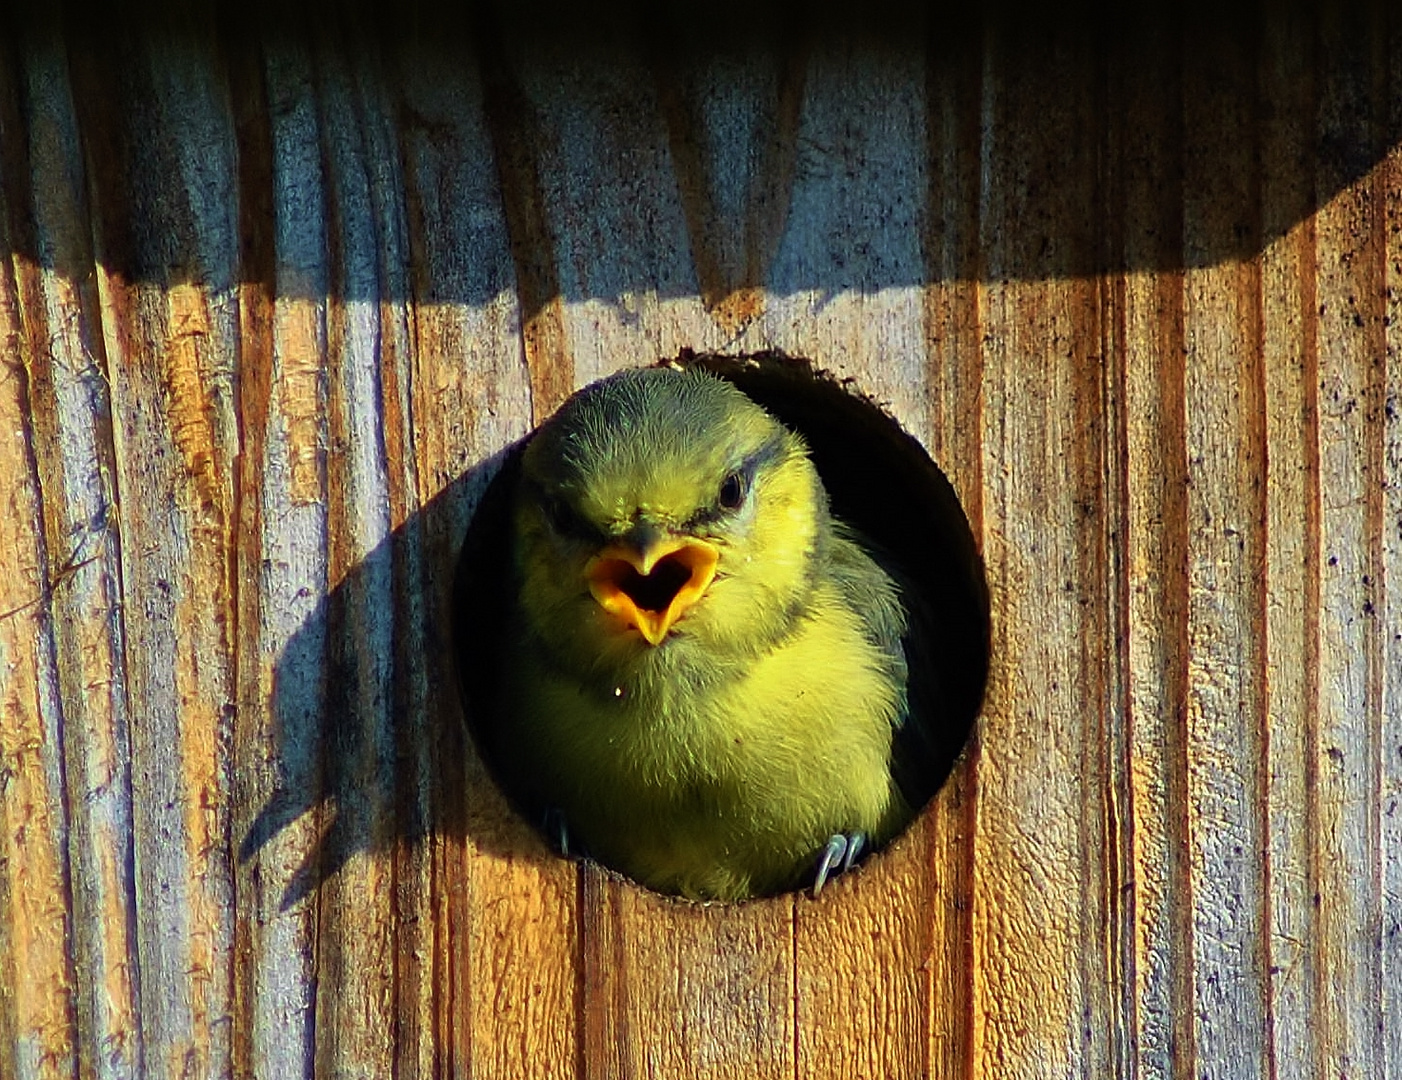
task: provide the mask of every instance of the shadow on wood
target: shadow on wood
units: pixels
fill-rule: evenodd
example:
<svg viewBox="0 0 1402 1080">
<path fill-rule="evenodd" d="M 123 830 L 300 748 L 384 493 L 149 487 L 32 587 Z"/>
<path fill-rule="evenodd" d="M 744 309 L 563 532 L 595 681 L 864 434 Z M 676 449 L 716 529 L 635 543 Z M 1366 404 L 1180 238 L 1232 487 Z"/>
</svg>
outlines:
<svg viewBox="0 0 1402 1080">
<path fill-rule="evenodd" d="M 319 806 L 328 814 L 314 849 L 284 891 L 284 909 L 310 894 L 357 852 L 379 850 L 400 839 L 415 843 L 430 832 L 461 836 L 469 832 L 464 784 L 487 782 L 465 737 L 444 627 L 452 624 L 469 707 L 468 726 L 495 774 L 492 727 L 481 720 L 494 714 L 501 625 L 509 560 L 508 503 L 520 442 L 470 470 L 391 534 L 334 587 L 290 640 L 276 664 L 273 711 L 278 743 L 276 788 L 240 842 L 239 861 L 250 860 L 284 828 Z M 943 783 L 968 737 L 982 700 L 988 664 L 988 602 L 983 573 L 966 519 L 948 482 L 920 447 L 872 405 L 805 364 L 775 354 L 742 358 L 684 355 L 681 362 L 699 364 L 729 379 L 807 438 L 838 516 L 855 524 L 907 574 L 907 601 L 921 632 L 910 642 L 912 712 L 929 722 L 903 726 L 896 747 L 900 785 L 923 805 Z M 470 832 L 480 847 L 511 857 L 547 858 L 520 818 L 501 817 Z M 428 712 L 416 710 L 401 683 L 416 667 L 398 661 L 409 648 L 425 649 L 433 702 Z M 476 503 L 461 556 L 424 538 L 458 535 L 450 520 L 466 502 Z M 425 755 L 434 765 L 429 792 L 414 790 L 413 769 L 401 766 Z M 519 806 L 525 820 L 539 825 L 541 807 Z M 445 611 L 456 565 L 451 615 Z M 403 612 L 423 621 L 403 626 Z"/>
<path fill-rule="evenodd" d="M 284 910 L 313 892 L 357 853 L 378 851 L 400 842 L 417 843 L 432 834 L 462 837 L 468 832 L 468 785 L 489 783 L 466 737 L 448 634 L 448 604 L 464 509 L 474 503 L 506 458 L 505 450 L 468 471 L 407 520 L 334 586 L 290 640 L 275 665 L 273 705 L 277 747 L 275 789 L 239 843 L 239 861 L 250 861 L 286 827 L 316 809 L 325 814 L 316 843 L 283 892 Z M 502 813 L 472 834 L 484 849 L 520 858 L 546 858 L 545 849 L 518 818 Z M 417 677 L 426 678 L 425 694 L 415 694 L 408 684 Z M 414 762 L 430 761 L 428 776 L 420 775 Z"/>
<path fill-rule="evenodd" d="M 307 118 L 326 175 L 302 192 L 315 216 L 347 198 L 371 201 L 416 269 L 382 276 L 291 274 L 285 258 L 277 290 L 281 295 L 483 304 L 508 283 L 424 236 L 425 204 L 443 198 L 442 176 L 422 171 L 426 157 L 461 165 L 477 148 L 458 144 L 481 104 L 518 287 L 527 319 L 555 298 L 611 300 L 654 289 L 661 297 L 700 294 L 709 309 L 762 284 L 772 294 L 874 292 L 947 280 L 1048 280 L 1124 270 L 1172 270 L 1251 258 L 1364 174 L 1402 139 L 1402 111 L 1392 109 L 1377 77 L 1364 80 L 1317 151 L 1329 164 L 1284 216 L 1262 214 L 1260 163 L 1248 171 L 1214 170 L 1203 186 L 1194 178 L 1199 145 L 1228 119 L 1256 128 L 1273 122 L 1260 75 L 1268 35 L 1300 39 L 1307 51 L 1342 42 L 1358 56 L 1326 58 L 1367 69 L 1381 10 L 1364 4 L 1057 5 L 1041 14 L 1007 3 L 971 15 L 967 5 L 887 5 L 882 16 L 855 23 L 847 7 L 797 19 L 784 5 L 749 5 L 732 19 L 675 5 L 608 6 L 586 18 L 559 5 L 479 6 L 471 16 L 431 3 L 378 12 L 375 5 L 268 5 L 264 20 L 212 5 L 188 10 L 162 3 L 132 8 L 135 18 L 69 9 L 72 39 L 58 58 L 72 70 L 74 98 L 56 104 L 35 93 L 17 56 L 45 48 L 52 23 L 18 17 L 0 79 L 5 174 L 17 181 L 49 150 L 22 134 L 44 130 L 44 114 L 72 108 L 84 143 L 99 258 L 131 282 L 199 280 L 198 258 L 173 246 L 197 214 L 184 185 L 206 163 L 227 163 L 238 190 L 201 190 L 241 219 L 240 281 L 265 280 L 270 268 L 259 257 L 280 169 L 272 155 L 282 106 L 258 76 L 260 65 L 281 54 L 310 57 L 310 78 L 328 108 Z M 605 105 L 590 139 L 670 161 L 678 205 L 633 202 L 593 174 L 609 147 L 580 141 L 571 112 L 582 96 Z M 1126 246 L 1122 228 L 1109 227 L 1131 187 L 1159 191 L 1158 204 L 1180 207 L 1185 198 L 1225 201 L 1243 209 L 1224 229 L 1185 239 L 1180 212 L 1155 227 L 1157 243 Z M 52 250 L 15 216 L 11 239 L 19 254 L 79 278 L 91 261 L 85 244 Z M 839 259 L 807 251 L 833 213 L 860 215 L 849 229 L 867 240 Z M 924 101 L 882 84 L 871 65 L 899 58 L 925 67 Z M 174 103 L 163 81 L 180 57 L 203 62 L 214 79 Z M 453 80 L 442 88 L 452 120 L 419 109 L 414 79 L 440 66 Z M 890 194 L 887 171 L 922 172 L 930 195 L 925 209 Z M 666 275 L 645 251 L 688 245 L 696 278 Z M 888 160 L 892 132 L 864 130 L 875 110 L 899 130 L 910 160 Z M 380 163 L 373 175 L 341 174 L 338 158 L 349 146 Z M 834 92 L 855 112 L 848 127 L 815 126 Z M 612 217 L 642 258 L 617 260 Z M 1010 234 L 992 258 L 985 234 Z M 1183 105 L 1207 97 L 1213 108 L 1196 115 Z M 748 132 L 729 131 L 733 114 L 748 117 Z M 985 67 L 1006 73 L 995 86 L 985 82 Z"/>
</svg>

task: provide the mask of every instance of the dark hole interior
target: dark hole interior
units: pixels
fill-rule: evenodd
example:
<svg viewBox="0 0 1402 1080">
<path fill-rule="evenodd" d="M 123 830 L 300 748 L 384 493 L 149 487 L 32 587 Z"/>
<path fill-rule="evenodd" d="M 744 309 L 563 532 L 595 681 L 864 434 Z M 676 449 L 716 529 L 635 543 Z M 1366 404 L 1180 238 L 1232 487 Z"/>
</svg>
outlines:
<svg viewBox="0 0 1402 1080">
<path fill-rule="evenodd" d="M 983 700 L 989 662 L 989 604 L 982 563 L 967 518 L 950 483 L 919 442 L 871 401 L 806 361 L 770 352 L 741 357 L 684 353 L 679 363 L 700 366 L 729 380 L 778 419 L 804 436 L 829 497 L 832 513 L 856 528 L 899 574 L 913 630 L 906 639 L 911 711 L 928 719 L 924 724 L 904 724 L 897 732 L 893 755 L 895 778 L 911 803 L 923 807 L 943 784 L 968 739 Z"/>
<path fill-rule="evenodd" d="M 833 513 L 853 526 L 897 569 L 913 631 L 906 640 L 910 706 L 928 722 L 898 728 L 893 754 L 893 775 L 910 803 L 923 807 L 943 784 L 965 746 L 982 703 L 989 664 L 989 606 L 982 564 L 967 519 L 949 482 L 916 439 L 904 432 L 879 406 L 804 361 L 772 353 L 737 357 L 685 353 L 673 363 L 702 366 L 732 383 L 805 438 L 828 493 Z M 500 668 L 497 635 L 510 584 L 498 568 L 510 564 L 509 507 L 523 441 L 511 453 L 485 492 L 470 527 L 460 560 L 454 606 L 456 639 L 469 728 L 489 770 L 502 781 L 510 775 L 494 740 L 495 697 Z M 643 610 L 661 611 L 691 575 L 683 560 L 669 555 L 646 578 L 633 571 L 620 585 Z M 540 824 L 549 810 L 503 782 L 505 791 L 530 822 Z"/>
<path fill-rule="evenodd" d="M 653 612 L 664 611 L 683 586 L 689 581 L 692 572 L 682 559 L 673 554 L 665 557 L 656 564 L 650 574 L 642 575 L 632 566 L 624 563 L 618 586 L 641 609 Z"/>
</svg>

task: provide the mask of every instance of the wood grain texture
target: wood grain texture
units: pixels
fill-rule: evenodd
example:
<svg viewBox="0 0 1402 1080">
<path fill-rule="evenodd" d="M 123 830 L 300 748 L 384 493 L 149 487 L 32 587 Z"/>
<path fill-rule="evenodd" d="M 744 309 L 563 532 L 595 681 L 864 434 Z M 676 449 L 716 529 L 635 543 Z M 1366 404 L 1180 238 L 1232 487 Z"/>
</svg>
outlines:
<svg viewBox="0 0 1402 1080">
<path fill-rule="evenodd" d="M 119 23 L 76 12 L 4 17 L 0 41 L 0 764 L 0 1077 L 1228 1077 L 1402 1076 L 1402 308 L 1402 19 L 1364 2 L 1188 10 L 1176 4 L 1099 20 L 932 9 L 883 26 L 823 10 L 795 29 L 762 4 L 738 23 L 667 7 L 597 13 L 485 4 L 463 18 L 425 6 L 243 17 L 196 5 Z M 504 451 L 587 381 L 684 350 L 802 354 L 874 397 L 933 453 L 959 495 L 985 562 L 992 612 L 992 671 L 979 727 L 949 781 L 907 835 L 822 894 L 707 907 L 656 897 L 599 868 L 558 858 L 497 793 L 462 724 L 447 607 L 458 546 Z"/>
</svg>

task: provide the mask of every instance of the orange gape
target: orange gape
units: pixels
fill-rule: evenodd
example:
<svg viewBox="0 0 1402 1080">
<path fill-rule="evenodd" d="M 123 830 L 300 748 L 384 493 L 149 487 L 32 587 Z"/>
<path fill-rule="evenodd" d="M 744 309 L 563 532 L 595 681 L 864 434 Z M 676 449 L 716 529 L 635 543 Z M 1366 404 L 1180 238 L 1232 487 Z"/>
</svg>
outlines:
<svg viewBox="0 0 1402 1080">
<path fill-rule="evenodd" d="M 719 554 L 711 543 L 691 537 L 667 537 L 641 551 L 629 545 L 611 545 L 591 560 L 585 571 L 592 595 L 605 610 L 636 627 L 651 646 L 660 644 L 678 618 L 705 593 L 714 576 Z"/>
</svg>

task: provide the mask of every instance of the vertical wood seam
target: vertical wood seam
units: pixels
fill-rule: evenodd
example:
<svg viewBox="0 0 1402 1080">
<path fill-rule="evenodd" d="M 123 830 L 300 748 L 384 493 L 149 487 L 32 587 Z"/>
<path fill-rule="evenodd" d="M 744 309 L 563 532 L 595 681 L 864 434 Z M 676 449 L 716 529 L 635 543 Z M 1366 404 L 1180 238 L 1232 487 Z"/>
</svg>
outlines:
<svg viewBox="0 0 1402 1080">
<path fill-rule="evenodd" d="M 57 595 L 69 572 L 96 560 L 114 589 L 107 621 L 109 658 L 119 679 L 131 664 L 125 623 L 118 614 L 125 600 L 124 548 L 118 533 L 122 500 L 119 482 L 101 293 L 96 278 L 98 241 L 94 216 L 94 176 L 69 38 L 63 35 L 58 64 L 77 145 L 73 148 L 79 173 L 74 182 L 82 249 L 78 254 L 86 274 L 72 285 L 78 339 L 86 359 L 100 380 L 92 440 L 102 514 L 97 552 L 79 561 L 79 551 L 95 533 L 94 521 L 85 522 L 80 546 L 61 553 L 65 565 L 56 571 L 51 562 L 46 568 L 50 616 L 64 605 Z M 73 719 L 64 702 L 63 645 L 58 626 L 54 624 L 50 647 L 54 672 L 59 790 L 57 811 L 63 834 L 62 878 L 66 895 L 66 969 L 69 982 L 69 1015 L 75 1030 L 81 1030 L 85 993 L 77 981 L 75 917 L 73 810 L 74 793 L 70 786 L 69 754 L 81 754 L 69 732 Z M 127 915 L 134 923 L 138 916 L 140 900 L 132 774 L 134 745 L 129 720 L 126 716 L 124 750 L 115 783 L 125 785 L 126 850 L 120 854 L 127 876 Z M 130 941 L 131 995 L 138 1013 L 143 997 L 140 938 L 133 930 Z M 66 499 L 67 464 L 62 446 L 55 446 L 61 487 L 54 518 L 71 526 L 62 535 L 73 536 Z M 50 269 L 31 268 L 32 299 L 41 328 L 46 328 L 48 309 L 39 295 L 45 289 L 38 279 Z M 136 1045 L 133 1056 L 139 1067 L 145 1062 L 146 1027 L 139 1014 L 132 1035 Z M 69 1051 L 79 1070 L 86 1064 L 81 1046 Z M 47 348 L 42 349 L 47 367 L 59 362 Z M 48 376 L 54 407 L 59 408 L 54 379 Z M 41 470 L 39 474 L 41 508 L 47 507 Z M 61 440 L 62 421 L 55 417 L 53 435 Z M 56 38 L 65 30 L 60 17 L 54 25 Z M 30 211 L 39 216 L 31 188 Z M 46 543 L 43 548 L 52 559 L 52 546 Z M 57 335 L 49 332 L 49 346 Z"/>
<path fill-rule="evenodd" d="M 1317 231 L 1319 200 L 1317 171 L 1311 170 L 1311 212 L 1301 229 L 1302 263 L 1303 355 L 1305 467 L 1305 565 L 1302 570 L 1306 588 L 1304 603 L 1305 704 L 1304 822 L 1307 838 L 1307 891 L 1311 902 L 1305 920 L 1310 932 L 1310 947 L 1305 954 L 1310 995 L 1309 1010 L 1317 1016 L 1331 993 L 1319 955 L 1319 913 L 1323 875 L 1319 767 L 1321 740 L 1319 671 L 1321 656 L 1321 574 L 1323 547 L 1322 464 L 1320 441 L 1320 316 L 1318 299 L 1320 254 Z M 1328 1032 L 1322 1025 L 1310 1048 L 1315 1074 L 1323 1077 L 1328 1072 Z M 1321 106 L 1318 75 L 1311 88 L 1310 134 L 1317 140 Z M 1316 70 L 1324 52 L 1323 29 L 1317 19 L 1311 27 L 1310 45 Z"/>
<path fill-rule="evenodd" d="M 83 1008 L 74 955 L 74 916 L 75 894 L 71 864 L 71 816 L 64 734 L 67 718 L 61 691 L 60 651 L 54 618 L 55 594 L 64 577 L 54 574 L 50 559 L 46 501 L 39 449 L 35 444 L 36 425 L 30 423 L 24 427 L 24 463 L 33 483 L 33 515 L 39 526 L 35 539 L 37 593 L 32 603 L 40 609 L 40 620 L 45 629 L 36 651 L 48 662 L 36 664 L 35 691 L 39 725 L 43 727 L 42 702 L 46 688 L 53 705 L 52 728 L 60 736 L 54 749 L 57 778 L 55 863 L 64 894 L 64 946 L 60 987 L 67 1030 L 77 1040 L 84 1032 Z M 20 276 L 28 278 L 28 288 L 37 291 L 39 285 L 33 280 L 38 269 L 30 265 L 22 276 L 11 259 L 5 259 L 2 272 L 16 301 L 22 334 L 12 376 L 23 383 L 20 391 L 31 418 L 35 416 L 32 371 L 39 327 L 31 324 L 26 314 L 44 309 L 22 301 Z M 19 994 L 9 987 L 0 992 L 0 1033 L 6 1038 L 5 1049 L 17 1046 Z M 11 873 L 0 874 L 0 911 L 10 913 L 13 896 L 10 887 Z M 72 1045 L 68 1053 L 75 1072 L 82 1069 L 82 1046 Z M 10 939 L 14 926 L 7 923 L 0 940 Z M 0 785 L 2 796 L 12 781 L 8 775 Z M 0 614 L 0 618 L 8 618 L 25 609 L 19 608 Z M 3 237 L 10 237 L 9 222 L 4 223 Z M 9 764 L 0 761 L 0 770 L 9 773 Z M 9 1067 L 13 1061 L 7 1057 L 0 1064 Z"/>
<path fill-rule="evenodd" d="M 1112 1062 L 1116 1076 L 1129 1077 L 1138 1058 L 1138 1017 L 1132 990 L 1137 985 L 1135 935 L 1137 903 L 1134 858 L 1135 828 L 1131 757 L 1134 744 L 1134 711 L 1132 703 L 1130 641 L 1131 612 L 1129 498 L 1131 476 L 1128 431 L 1129 372 L 1128 367 L 1126 284 L 1123 272 L 1123 234 L 1113 235 L 1101 292 L 1105 296 L 1101 335 L 1104 364 L 1104 409 L 1109 427 L 1104 455 L 1108 494 L 1105 526 L 1108 567 L 1104 598 L 1112 655 L 1108 664 L 1110 700 L 1119 713 L 1119 747 L 1109 740 L 1106 826 L 1107 878 L 1105 885 L 1107 916 L 1108 1005 L 1113 1026 Z M 1118 185 L 1122 146 L 1117 145 L 1109 159 Z M 1123 189 L 1111 192 L 1114 205 L 1124 207 Z"/>
<path fill-rule="evenodd" d="M 1369 159 L 1378 163 L 1366 179 L 1370 208 L 1368 242 L 1370 277 L 1378 286 L 1371 292 L 1366 331 L 1371 340 L 1369 378 L 1365 391 L 1366 475 L 1365 531 L 1368 547 L 1365 557 L 1368 585 L 1364 609 L 1368 629 L 1366 711 L 1375 721 L 1369 725 L 1368 779 L 1365 809 L 1368 819 L 1370 899 L 1367 934 L 1371 944 L 1372 1002 L 1364 1017 L 1369 1021 L 1376 1010 L 1379 1022 L 1370 1024 L 1372 1062 L 1385 1061 L 1381 1013 L 1383 995 L 1382 934 L 1384 925 L 1382 831 L 1383 749 L 1387 725 L 1384 713 L 1385 663 L 1384 626 L 1378 612 L 1386 610 L 1385 551 L 1386 419 L 1385 408 L 1388 380 L 1386 337 L 1388 268 L 1386 241 L 1386 192 L 1394 171 L 1385 145 L 1387 97 L 1386 11 L 1376 2 L 1369 5 L 1368 20 L 1371 33 L 1369 103 Z"/>
<path fill-rule="evenodd" d="M 1269 654 L 1267 644 L 1269 597 L 1266 581 L 1269 565 L 1269 430 L 1267 416 L 1268 372 L 1265 318 L 1266 314 L 1265 275 L 1263 271 L 1264 225 L 1263 131 L 1265 110 L 1260 78 L 1266 50 L 1260 27 L 1251 35 L 1247 49 L 1250 92 L 1248 106 L 1252 164 L 1248 181 L 1252 256 L 1243 263 L 1238 290 L 1245 290 L 1249 323 L 1243 328 L 1250 336 L 1245 359 L 1250 366 L 1249 383 L 1252 394 L 1244 424 L 1256 457 L 1251 493 L 1255 506 L 1244 509 L 1244 521 L 1254 523 L 1254 536 L 1243 538 L 1248 542 L 1255 540 L 1250 577 L 1255 589 L 1255 610 L 1250 617 L 1252 653 L 1250 675 L 1254 683 L 1254 724 L 1256 751 L 1247 783 L 1255 806 L 1255 830 L 1260 862 L 1260 883 L 1256 914 L 1259 930 L 1254 957 L 1243 958 L 1248 966 L 1255 959 L 1263 1022 L 1260 1069 L 1263 1076 L 1274 1077 L 1274 1034 L 1276 1022 L 1270 970 L 1271 889 L 1270 802 L 1270 761 Z"/>
<path fill-rule="evenodd" d="M 965 510 L 981 564 L 988 547 L 985 507 L 985 407 L 986 403 L 983 343 L 986 306 L 987 253 L 981 241 L 986 204 L 988 130 L 985 123 L 992 108 L 989 72 L 992 64 L 991 27 L 985 24 L 979 40 L 972 97 L 978 121 L 974 175 L 976 179 L 969 241 L 974 249 L 970 338 L 973 343 L 970 381 L 975 389 L 974 414 L 969 420 L 975 443 L 968 456 L 970 501 Z M 981 753 L 988 688 L 994 680 L 993 670 L 1000 660 L 993 652 L 992 611 L 985 625 L 988 670 L 985 680 L 985 699 L 972 725 L 963 751 L 965 783 L 958 877 L 965 891 L 957 925 L 964 931 L 957 953 L 962 980 L 958 998 L 966 1014 L 961 1019 L 961 1055 L 964 1067 L 964 1080 L 974 1080 L 978 1072 L 975 1060 L 977 1046 L 976 972 L 977 958 L 975 895 L 977 841 L 982 797 Z"/>
<path fill-rule="evenodd" d="M 1164 274 L 1163 283 L 1173 308 L 1163 355 L 1169 357 L 1163 394 L 1165 416 L 1173 426 L 1165 433 L 1171 472 L 1165 477 L 1169 503 L 1165 510 L 1165 548 L 1175 556 L 1167 574 L 1166 605 L 1173 616 L 1171 661 L 1165 674 L 1173 714 L 1162 718 L 1165 727 L 1166 805 L 1169 889 L 1182 889 L 1169 917 L 1172 1019 L 1171 1065 L 1178 1080 L 1198 1080 L 1195 1016 L 1195 891 L 1191 855 L 1192 837 L 1188 811 L 1191 789 L 1188 699 L 1191 686 L 1190 566 L 1189 473 L 1186 403 L 1187 326 L 1186 219 L 1187 186 L 1185 168 L 1188 87 L 1185 68 L 1188 48 L 1186 18 L 1176 23 L 1177 102 L 1173 122 L 1176 191 L 1174 222 L 1179 270 Z"/>
<path fill-rule="evenodd" d="M 1303 607 L 1306 699 L 1304 705 L 1305 746 L 1304 779 L 1305 789 L 1304 826 L 1308 838 L 1307 875 L 1312 903 L 1305 920 L 1312 931 L 1316 929 L 1321 885 L 1320 821 L 1318 760 L 1320 751 L 1319 686 L 1321 592 L 1320 571 L 1322 551 L 1322 509 L 1319 396 L 1318 247 L 1314 214 L 1301 227 L 1302 266 L 1303 356 L 1305 463 L 1305 566 L 1301 568 L 1305 584 Z M 1313 1008 L 1326 999 L 1331 990 L 1323 981 L 1323 968 L 1317 961 L 1317 937 L 1311 932 L 1311 947 L 1305 952 Z M 1328 1069 L 1321 1038 L 1313 1042 L 1316 1075 L 1324 1075 Z"/>
<path fill-rule="evenodd" d="M 1113 529 L 1109 544 L 1113 566 L 1106 598 L 1115 645 L 1114 680 L 1122 727 L 1120 768 L 1123 790 L 1112 776 L 1107 789 L 1118 832 L 1111 855 L 1118 873 L 1109 909 L 1115 913 L 1111 952 L 1112 982 L 1108 1005 L 1116 1014 L 1119 1041 L 1113 1062 L 1117 1075 L 1126 1079 L 1140 1075 L 1140 1017 L 1135 991 L 1139 984 L 1137 933 L 1140 903 L 1136 861 L 1136 813 L 1133 762 L 1138 717 L 1133 698 L 1131 633 L 1133 624 L 1131 470 L 1129 317 L 1125 222 L 1128 209 L 1125 119 L 1121 113 L 1108 121 L 1106 168 L 1109 178 L 1105 207 L 1111 222 L 1105 254 L 1104 289 L 1109 290 L 1108 313 L 1101 339 L 1106 340 L 1106 412 L 1116 433 L 1107 449 L 1107 473 L 1111 478 Z M 1120 61 L 1107 69 L 1106 109 L 1117 98 L 1125 100 L 1126 72 L 1124 54 L 1131 36 L 1124 22 L 1117 25 Z"/>
<path fill-rule="evenodd" d="M 237 254 L 237 364 L 233 386 L 237 449 L 234 461 L 233 514 L 237 535 L 231 554 L 234 564 L 232 657 L 235 703 L 232 755 L 236 767 L 252 738 L 250 713 L 265 707 L 253 700 L 261 684 L 258 637 L 265 597 L 262 588 L 242 589 L 244 574 L 259 581 L 264 509 L 263 476 L 271 404 L 275 329 L 275 249 L 268 223 L 273 219 L 272 134 L 268 117 L 262 53 L 255 43 L 240 41 L 225 54 L 225 78 L 231 104 L 236 149 L 239 240 Z M 232 1065 L 235 1077 L 252 1077 L 259 1069 L 254 1032 L 258 1010 L 257 982 L 254 968 L 257 951 L 253 925 L 257 918 L 258 890 L 243 888 L 259 873 L 238 841 L 233 854 L 232 897 L 235 908 Z M 252 826 L 243 786 L 234 782 L 233 828 L 246 836 Z"/>
<path fill-rule="evenodd" d="M 1107 655 L 1097 661 L 1093 653 L 1086 659 L 1099 670 L 1101 730 L 1098 745 L 1104 797 L 1099 823 L 1104 873 L 1099 890 L 1104 922 L 1100 930 L 1101 1003 L 1108 1012 L 1108 1064 L 1114 1077 L 1127 1076 L 1133 1017 L 1132 1003 L 1123 1008 L 1120 991 L 1132 984 L 1133 938 L 1132 906 L 1125 906 L 1125 887 L 1132 879 L 1132 824 L 1128 797 L 1129 773 L 1127 725 L 1130 717 L 1127 553 L 1128 515 L 1128 446 L 1125 409 L 1128 387 L 1125 347 L 1123 252 L 1124 197 L 1122 163 L 1122 132 L 1110 113 L 1110 103 L 1122 89 L 1122 71 L 1108 57 L 1109 43 L 1124 39 L 1108 28 L 1095 35 L 1098 68 L 1094 82 L 1096 251 L 1102 270 L 1094 279 L 1095 338 L 1100 364 L 1096 386 L 1100 420 L 1095 482 L 1099 486 L 1094 583 L 1101 633 L 1108 638 Z M 1085 1003 L 1087 1028 L 1093 1028 L 1093 1004 Z"/>
<path fill-rule="evenodd" d="M 799 920 L 797 903 L 791 903 L 789 913 L 790 943 L 790 1030 L 793 1043 L 793 1080 L 801 1080 L 801 1044 L 798 1003 L 799 999 L 799 935 L 798 928 Z"/>
</svg>

